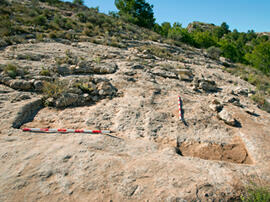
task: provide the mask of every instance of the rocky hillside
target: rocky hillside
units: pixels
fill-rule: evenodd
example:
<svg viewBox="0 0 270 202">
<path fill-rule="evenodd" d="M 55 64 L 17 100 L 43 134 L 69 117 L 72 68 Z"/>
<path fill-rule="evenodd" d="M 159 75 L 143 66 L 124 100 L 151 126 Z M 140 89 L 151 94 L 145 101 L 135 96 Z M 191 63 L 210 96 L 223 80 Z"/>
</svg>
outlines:
<svg viewBox="0 0 270 202">
<path fill-rule="evenodd" d="M 211 24 L 200 22 L 194 21 L 196 22 L 189 23 L 187 27 L 187 29 L 189 32 L 198 31 L 211 31 L 217 27 L 218 26 L 213 25 L 215 24 Z"/>
<path fill-rule="evenodd" d="M 176 47 L 170 44 L 140 39 L 130 39 L 121 41 L 125 46 L 114 47 L 109 44 L 97 44 L 89 41 L 54 39 L 45 38 L 41 41 L 28 39 L 20 44 L 6 45 L 0 51 L 1 74 L 0 79 L 0 142 L 1 146 L 0 151 L 0 201 L 161 201 L 238 201 L 244 189 L 251 181 L 263 186 L 270 186 L 270 146 L 270 114 L 261 110 L 251 98 L 255 92 L 255 86 L 231 74 L 238 67 L 223 58 L 211 59 L 205 51 L 185 46 Z M 57 133 L 43 133 L 23 132 L 21 128 L 34 128 L 103 129 L 113 131 L 109 135 L 101 134 Z M 179 121 L 178 110 L 178 96 L 182 96 L 183 120 Z"/>
<path fill-rule="evenodd" d="M 125 22 L 118 18 L 99 13 L 97 8 L 88 8 L 82 5 L 76 5 L 69 2 L 62 2 L 58 0 L 25 0 L 21 1 L 15 0 L 1 0 L 0 7 L 0 48 L 5 47 L 9 45 L 30 42 L 55 41 L 64 43 L 77 42 L 90 42 L 124 48 L 126 47 L 129 40 L 160 40 L 161 38 L 157 33 Z"/>
</svg>

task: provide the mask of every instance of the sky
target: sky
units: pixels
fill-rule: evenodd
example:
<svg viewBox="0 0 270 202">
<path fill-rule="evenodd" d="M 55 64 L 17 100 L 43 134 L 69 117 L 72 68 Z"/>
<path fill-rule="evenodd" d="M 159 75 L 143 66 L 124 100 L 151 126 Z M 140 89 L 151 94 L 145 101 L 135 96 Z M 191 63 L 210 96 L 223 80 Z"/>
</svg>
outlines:
<svg viewBox="0 0 270 202">
<path fill-rule="evenodd" d="M 172 24 L 175 22 L 180 22 L 185 28 L 190 22 L 197 21 L 211 23 L 219 26 L 222 22 L 226 22 L 231 30 L 236 29 L 241 32 L 246 32 L 249 30 L 253 30 L 256 32 L 270 32 L 270 0 L 145 0 L 154 6 L 154 14 L 157 23 L 168 22 Z M 114 0 L 84 0 L 84 5 L 91 7 L 99 7 L 100 12 L 107 13 L 110 11 L 117 11 L 117 10 L 114 4 Z"/>
</svg>

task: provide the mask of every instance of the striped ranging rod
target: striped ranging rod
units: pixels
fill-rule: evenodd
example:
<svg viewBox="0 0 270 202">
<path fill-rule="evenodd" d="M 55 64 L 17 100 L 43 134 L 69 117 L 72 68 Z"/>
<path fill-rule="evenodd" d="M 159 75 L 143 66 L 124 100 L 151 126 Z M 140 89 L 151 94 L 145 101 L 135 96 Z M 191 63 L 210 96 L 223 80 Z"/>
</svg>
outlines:
<svg viewBox="0 0 270 202">
<path fill-rule="evenodd" d="M 178 100 L 179 114 L 179 119 L 181 122 L 182 118 L 182 101 L 180 96 L 178 96 Z"/>
<path fill-rule="evenodd" d="M 42 128 L 24 128 L 21 130 L 26 131 L 35 132 L 39 132 L 58 133 L 56 132 L 65 133 L 83 133 L 100 134 L 107 134 L 112 132 L 108 130 L 89 130 L 73 129 L 58 129 Z"/>
</svg>

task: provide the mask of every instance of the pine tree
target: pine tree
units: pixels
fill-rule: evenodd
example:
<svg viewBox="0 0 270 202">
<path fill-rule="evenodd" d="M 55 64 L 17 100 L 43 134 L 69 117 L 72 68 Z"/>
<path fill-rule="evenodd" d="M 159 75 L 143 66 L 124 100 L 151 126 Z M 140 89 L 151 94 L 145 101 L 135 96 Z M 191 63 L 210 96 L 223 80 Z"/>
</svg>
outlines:
<svg viewBox="0 0 270 202">
<path fill-rule="evenodd" d="M 155 23 L 155 20 L 153 10 L 153 5 L 151 5 L 143 0 L 115 0 L 115 4 L 118 10 L 119 10 L 118 14 L 123 18 L 129 21 L 140 26 L 148 28 L 153 28 Z"/>
</svg>

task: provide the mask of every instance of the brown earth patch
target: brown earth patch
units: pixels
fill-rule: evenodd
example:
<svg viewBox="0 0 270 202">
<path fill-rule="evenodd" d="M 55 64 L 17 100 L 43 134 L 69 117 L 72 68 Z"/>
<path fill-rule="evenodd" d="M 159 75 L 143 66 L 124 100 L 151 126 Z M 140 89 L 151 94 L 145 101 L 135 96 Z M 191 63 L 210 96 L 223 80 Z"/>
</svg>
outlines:
<svg viewBox="0 0 270 202">
<path fill-rule="evenodd" d="M 253 163 L 245 147 L 242 143 L 230 144 L 219 144 L 213 143 L 193 142 L 182 142 L 179 146 L 180 154 L 183 156 L 197 157 L 202 159 L 209 160 L 214 160 L 225 161 L 233 163 L 242 164 L 251 164 Z"/>
</svg>

